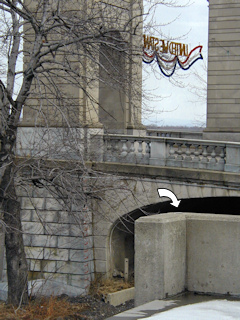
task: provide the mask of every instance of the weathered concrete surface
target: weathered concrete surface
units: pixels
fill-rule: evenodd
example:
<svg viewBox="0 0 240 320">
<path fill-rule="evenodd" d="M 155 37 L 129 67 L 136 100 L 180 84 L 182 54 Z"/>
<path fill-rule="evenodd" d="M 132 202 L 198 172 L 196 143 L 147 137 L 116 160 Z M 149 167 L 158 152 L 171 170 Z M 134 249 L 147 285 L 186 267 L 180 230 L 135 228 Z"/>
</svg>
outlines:
<svg viewBox="0 0 240 320">
<path fill-rule="evenodd" d="M 122 304 L 126 302 L 127 301 L 134 299 L 135 292 L 135 288 L 133 286 L 132 288 L 126 289 L 116 292 L 108 294 L 107 297 L 106 302 L 114 306 L 117 306 Z"/>
<path fill-rule="evenodd" d="M 240 283 L 239 279 L 240 269 L 240 216 L 200 214 L 187 215 L 187 285 L 188 290 L 207 293 L 214 293 L 236 295 L 240 295 Z"/>
<path fill-rule="evenodd" d="M 135 224 L 135 305 L 137 306 L 155 299 L 161 299 L 182 291 L 186 290 L 202 293 L 240 295 L 240 284 L 239 280 L 240 268 L 239 260 L 240 256 L 240 216 L 187 213 L 169 213 L 147 217 L 143 217 L 137 220 Z"/>
<path fill-rule="evenodd" d="M 150 301 L 158 299 L 162 299 L 170 295 L 174 295 L 183 291 L 185 287 L 186 253 L 186 224 L 185 215 L 175 214 L 163 214 L 147 217 L 143 217 L 137 220 L 135 224 L 135 305 L 137 306 Z"/>
</svg>

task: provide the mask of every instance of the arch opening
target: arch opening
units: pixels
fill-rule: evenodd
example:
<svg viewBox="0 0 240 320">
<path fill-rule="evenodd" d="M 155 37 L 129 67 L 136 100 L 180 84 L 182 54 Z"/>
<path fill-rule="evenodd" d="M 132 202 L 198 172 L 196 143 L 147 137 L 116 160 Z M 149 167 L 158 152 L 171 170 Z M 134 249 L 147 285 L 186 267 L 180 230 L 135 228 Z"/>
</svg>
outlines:
<svg viewBox="0 0 240 320">
<path fill-rule="evenodd" d="M 111 276 L 116 277 L 123 278 L 125 269 L 125 259 L 128 258 L 128 264 L 129 280 L 133 279 L 134 271 L 134 221 L 130 215 L 126 215 L 126 216 L 119 218 L 114 225 L 111 231 L 110 242 L 110 260 Z"/>
<path fill-rule="evenodd" d="M 129 258 L 129 272 L 130 278 L 134 278 L 134 222 L 140 217 L 148 215 L 160 214 L 170 212 L 181 212 L 206 213 L 217 214 L 240 215 L 240 197 L 207 197 L 205 198 L 200 198 L 182 199 L 178 208 L 176 208 L 170 204 L 170 201 L 156 203 L 133 211 L 119 218 L 112 227 L 110 237 L 110 276 L 117 277 L 124 277 L 124 259 Z"/>
</svg>

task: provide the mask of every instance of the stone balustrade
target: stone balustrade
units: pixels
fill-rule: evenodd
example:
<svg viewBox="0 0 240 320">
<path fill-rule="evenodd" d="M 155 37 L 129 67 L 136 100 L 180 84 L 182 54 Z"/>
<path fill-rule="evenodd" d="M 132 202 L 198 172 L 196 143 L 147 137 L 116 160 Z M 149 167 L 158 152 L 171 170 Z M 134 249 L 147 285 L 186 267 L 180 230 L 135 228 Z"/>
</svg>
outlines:
<svg viewBox="0 0 240 320">
<path fill-rule="evenodd" d="M 104 135 L 104 144 L 103 161 L 112 162 L 142 164 L 155 166 L 172 167 L 221 171 L 240 172 L 240 143 L 215 141 L 198 139 L 188 139 L 147 136 L 143 137 L 123 135 Z"/>
<path fill-rule="evenodd" d="M 102 160 L 109 162 L 134 163 L 139 164 L 144 164 L 148 165 L 150 160 L 150 149 L 151 139 L 147 137 L 139 137 L 123 135 L 104 135 L 104 148 L 105 146 L 104 159 Z"/>
</svg>

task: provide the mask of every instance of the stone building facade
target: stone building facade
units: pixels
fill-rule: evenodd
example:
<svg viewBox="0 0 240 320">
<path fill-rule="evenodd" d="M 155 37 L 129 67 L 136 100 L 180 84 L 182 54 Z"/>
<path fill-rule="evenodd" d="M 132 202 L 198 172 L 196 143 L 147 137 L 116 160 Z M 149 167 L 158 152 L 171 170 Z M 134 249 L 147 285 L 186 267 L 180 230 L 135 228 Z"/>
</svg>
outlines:
<svg viewBox="0 0 240 320">
<path fill-rule="evenodd" d="M 234 141 L 240 141 L 240 67 L 240 1 L 232 0 L 211 0 L 209 3 L 209 37 L 208 60 L 208 78 L 207 101 L 207 128 L 205 129 L 204 138 L 213 140 Z"/>
<path fill-rule="evenodd" d="M 142 59 L 141 55 L 142 39 L 142 21 L 143 7 L 142 0 L 130 0 L 124 1 L 116 0 L 100 1 L 92 0 L 88 1 L 72 0 L 61 2 L 60 7 L 56 8 L 56 2 L 50 2 L 49 9 L 54 14 L 58 9 L 59 15 L 70 21 L 76 19 L 75 25 L 71 26 L 73 33 L 75 28 L 87 38 L 89 32 L 89 40 L 82 40 L 74 47 L 74 43 L 66 48 L 61 48 L 55 56 L 50 52 L 46 58 L 49 62 L 37 76 L 32 87 L 31 95 L 25 105 L 23 114 L 22 127 L 48 126 L 55 127 L 66 127 L 103 128 L 107 131 L 126 133 L 134 129 L 142 128 L 141 121 L 141 103 Z M 24 63 L 28 63 L 28 52 L 33 50 L 33 43 L 34 35 L 31 26 L 27 24 L 24 28 L 25 32 L 24 51 Z M 47 34 L 43 45 L 57 41 L 66 41 L 70 35 L 71 31 L 67 32 L 55 27 L 54 32 Z M 41 9 L 37 5 L 38 1 L 27 0 L 26 3 L 37 19 L 41 16 Z M 49 19 L 50 28 L 54 22 Z M 102 32 L 102 39 L 100 35 L 99 28 Z"/>
</svg>

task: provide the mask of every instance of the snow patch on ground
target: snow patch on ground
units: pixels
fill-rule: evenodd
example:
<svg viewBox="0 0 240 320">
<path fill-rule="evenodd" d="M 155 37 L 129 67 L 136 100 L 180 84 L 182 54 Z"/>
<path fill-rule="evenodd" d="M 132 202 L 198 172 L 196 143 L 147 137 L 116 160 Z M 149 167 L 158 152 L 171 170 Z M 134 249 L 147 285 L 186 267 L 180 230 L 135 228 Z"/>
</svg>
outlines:
<svg viewBox="0 0 240 320">
<path fill-rule="evenodd" d="M 240 319 L 240 301 L 216 300 L 212 300 L 214 301 L 203 302 L 175 308 L 170 310 L 159 313 L 147 318 L 141 318 L 141 320 L 184 320 L 201 320 L 205 319 L 212 320 L 223 320 Z"/>
</svg>

